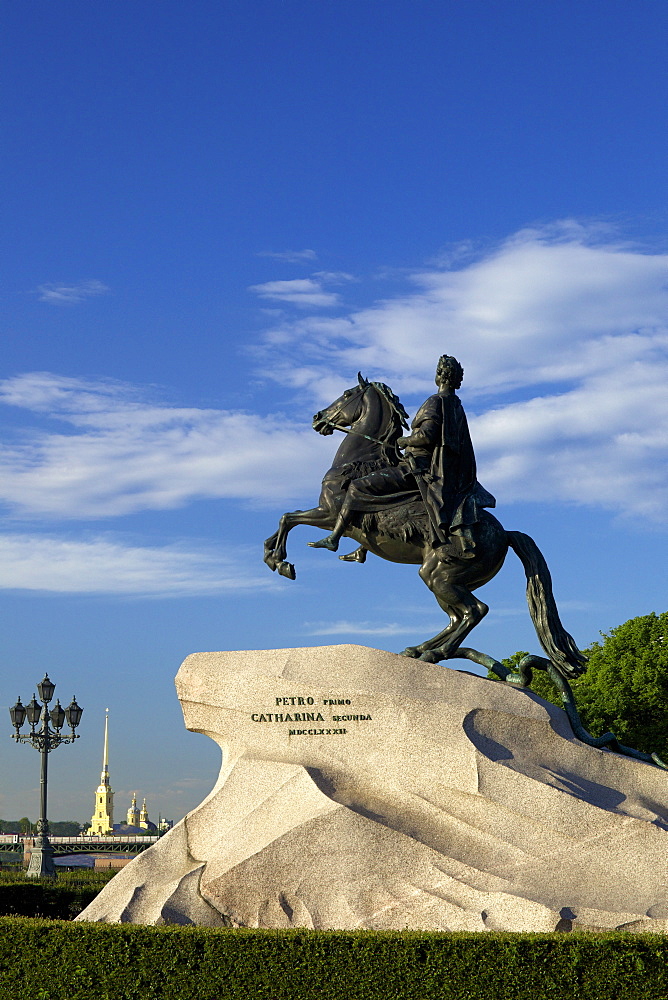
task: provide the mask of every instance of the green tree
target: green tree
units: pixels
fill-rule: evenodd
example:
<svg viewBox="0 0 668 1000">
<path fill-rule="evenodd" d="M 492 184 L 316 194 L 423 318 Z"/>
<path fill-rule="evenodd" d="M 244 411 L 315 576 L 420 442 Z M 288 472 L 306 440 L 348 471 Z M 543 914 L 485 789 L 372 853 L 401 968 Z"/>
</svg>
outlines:
<svg viewBox="0 0 668 1000">
<path fill-rule="evenodd" d="M 611 729 L 621 742 L 646 752 L 657 752 L 664 760 L 668 759 L 668 611 L 658 615 L 654 613 L 634 618 L 602 635 L 603 643 L 596 642 L 583 652 L 589 657 L 587 672 L 571 684 L 583 724 L 595 737 Z M 532 689 L 542 697 L 560 706 L 562 700 L 544 672 L 535 670 Z M 520 652 L 503 661 L 506 666 L 515 667 L 524 654 Z"/>
<path fill-rule="evenodd" d="M 4 834 L 18 834 L 21 832 L 19 820 L 2 820 L 0 823 L 0 832 Z"/>
<path fill-rule="evenodd" d="M 55 836 L 77 836 L 80 832 L 82 825 L 75 821 L 50 821 L 50 832 Z"/>
</svg>

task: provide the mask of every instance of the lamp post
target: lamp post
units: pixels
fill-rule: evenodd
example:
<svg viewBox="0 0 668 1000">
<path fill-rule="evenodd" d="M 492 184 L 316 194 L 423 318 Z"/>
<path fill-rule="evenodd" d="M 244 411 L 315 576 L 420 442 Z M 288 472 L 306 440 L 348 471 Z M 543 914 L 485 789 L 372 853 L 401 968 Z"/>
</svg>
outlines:
<svg viewBox="0 0 668 1000">
<path fill-rule="evenodd" d="M 18 698 L 16 704 L 9 710 L 12 723 L 16 731 L 11 737 L 19 742 L 28 742 L 41 753 L 40 816 L 37 825 L 37 835 L 34 841 L 27 873 L 28 877 L 41 877 L 54 878 L 56 874 L 53 858 L 53 849 L 49 841 L 49 827 L 47 817 L 47 788 L 48 754 L 62 743 L 70 743 L 79 737 L 74 731 L 79 724 L 83 710 L 76 702 L 75 697 L 66 709 L 62 709 L 58 699 L 54 708 L 49 712 L 48 704 L 53 698 L 55 685 L 46 674 L 37 687 L 42 705 L 36 699 L 34 694 L 31 702 L 25 707 Z M 20 733 L 27 716 L 31 728 L 30 733 Z M 72 732 L 64 735 L 60 732 L 66 720 Z M 41 720 L 41 729 L 35 729 Z"/>
</svg>

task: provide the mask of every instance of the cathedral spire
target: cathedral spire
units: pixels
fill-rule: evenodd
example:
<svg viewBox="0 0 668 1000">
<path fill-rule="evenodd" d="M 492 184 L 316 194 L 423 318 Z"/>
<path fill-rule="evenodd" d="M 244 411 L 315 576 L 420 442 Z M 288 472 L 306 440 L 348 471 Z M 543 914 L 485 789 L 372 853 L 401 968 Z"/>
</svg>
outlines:
<svg viewBox="0 0 668 1000">
<path fill-rule="evenodd" d="M 113 832 L 113 791 L 110 785 L 109 770 L 108 725 L 109 709 L 105 709 L 105 718 L 104 743 L 102 770 L 100 777 L 100 782 L 95 795 L 95 811 L 91 820 L 90 833 L 103 835 Z"/>
<path fill-rule="evenodd" d="M 103 762 L 101 774 L 100 784 L 108 786 L 109 784 L 108 750 L 108 719 L 109 711 L 107 707 L 105 710 L 105 726 L 104 741 Z"/>
</svg>

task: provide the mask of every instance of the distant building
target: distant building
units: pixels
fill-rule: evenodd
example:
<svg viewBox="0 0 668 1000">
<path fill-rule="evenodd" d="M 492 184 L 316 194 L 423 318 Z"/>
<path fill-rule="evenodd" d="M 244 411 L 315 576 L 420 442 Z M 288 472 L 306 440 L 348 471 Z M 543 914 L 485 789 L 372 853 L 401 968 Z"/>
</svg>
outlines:
<svg viewBox="0 0 668 1000">
<path fill-rule="evenodd" d="M 158 826 L 149 819 L 146 802 L 146 798 L 144 798 L 141 810 L 138 809 L 137 804 L 136 793 L 134 793 L 132 798 L 131 805 L 126 814 L 126 823 L 115 826 L 115 832 L 129 835 L 134 830 L 138 832 L 147 831 L 156 832 L 171 828 L 171 822 L 165 827 L 163 822 Z"/>
<path fill-rule="evenodd" d="M 88 832 L 93 835 L 104 835 L 113 832 L 113 802 L 114 794 L 110 785 L 108 761 L 108 711 L 106 709 L 103 760 L 100 782 L 95 794 L 95 810 L 91 820 L 90 828 Z"/>
<path fill-rule="evenodd" d="M 86 833 L 94 835 L 106 835 L 127 836 L 140 835 L 147 832 L 154 834 L 167 832 L 173 825 L 173 821 L 160 819 L 157 825 L 149 819 L 145 797 L 141 809 L 137 807 L 136 792 L 133 795 L 130 807 L 127 811 L 125 823 L 113 824 L 113 803 L 114 793 L 110 785 L 108 755 L 108 709 L 105 719 L 103 762 L 100 783 L 95 794 L 95 809 L 90 826 Z"/>
<path fill-rule="evenodd" d="M 136 794 L 135 792 L 132 799 L 131 805 L 127 812 L 127 817 L 126 822 L 127 826 L 139 827 L 140 821 L 140 815 L 137 807 Z"/>
</svg>

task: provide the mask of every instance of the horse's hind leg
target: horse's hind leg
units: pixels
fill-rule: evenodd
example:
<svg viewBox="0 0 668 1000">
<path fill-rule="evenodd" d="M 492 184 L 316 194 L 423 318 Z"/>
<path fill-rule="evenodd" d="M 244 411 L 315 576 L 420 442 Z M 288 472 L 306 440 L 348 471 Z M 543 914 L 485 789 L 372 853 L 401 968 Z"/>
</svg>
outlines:
<svg viewBox="0 0 668 1000">
<path fill-rule="evenodd" d="M 489 609 L 469 591 L 460 587 L 452 587 L 440 594 L 436 594 L 439 605 L 450 616 L 450 624 L 439 634 L 421 645 L 420 659 L 435 663 L 453 656 L 470 632 L 482 621 Z"/>
<path fill-rule="evenodd" d="M 414 647 L 407 647 L 402 655 L 419 658 L 435 663 L 448 658 L 453 654 L 472 630 L 484 617 L 488 611 L 488 607 L 474 596 L 464 585 L 455 583 L 450 577 L 458 574 L 446 563 L 428 560 L 420 570 L 420 575 L 436 598 L 440 606 L 450 618 L 447 627 L 433 637 Z"/>
<path fill-rule="evenodd" d="M 435 595 L 439 604 L 449 617 L 449 624 L 440 633 L 416 646 L 406 648 L 402 654 L 435 663 L 452 656 L 468 635 L 487 613 L 488 607 L 464 588 L 452 586 Z"/>
</svg>

